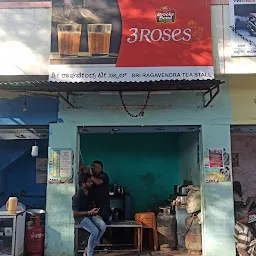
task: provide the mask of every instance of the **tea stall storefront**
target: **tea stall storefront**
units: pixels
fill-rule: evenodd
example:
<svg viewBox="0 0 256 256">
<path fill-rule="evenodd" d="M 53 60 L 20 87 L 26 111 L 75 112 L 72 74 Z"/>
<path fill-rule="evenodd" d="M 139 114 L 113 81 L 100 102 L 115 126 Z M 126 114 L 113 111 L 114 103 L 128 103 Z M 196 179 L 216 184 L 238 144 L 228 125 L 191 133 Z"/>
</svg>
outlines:
<svg viewBox="0 0 256 256">
<path fill-rule="evenodd" d="M 171 5 L 168 1 L 152 2 L 145 1 L 131 2 L 112 0 L 98 6 L 92 0 L 77 6 L 65 0 L 62 6 L 53 0 L 51 57 L 50 64 L 49 83 L 45 83 L 45 88 L 59 91 L 60 101 L 58 117 L 58 123 L 50 125 L 49 145 L 51 150 L 69 149 L 74 153 L 74 164 L 64 180 L 53 172 L 54 165 L 49 160 L 47 193 L 46 246 L 46 255 L 73 255 L 75 248 L 74 223 L 72 213 L 72 198 L 77 188 L 77 172 L 81 158 L 85 164 L 89 164 L 98 157 L 104 162 L 106 171 L 110 176 L 110 182 L 128 187 L 131 195 L 131 219 L 135 213 L 152 209 L 148 205 L 156 198 L 165 199 L 174 192 L 173 185 L 188 180 L 201 187 L 202 243 L 202 255 L 235 255 L 232 185 L 230 178 L 216 183 L 221 169 L 227 167 L 232 172 L 231 163 L 224 163 L 224 155 L 230 155 L 230 133 L 231 111 L 229 100 L 227 77 L 219 77 L 214 81 L 211 32 L 210 9 L 209 3 L 198 1 L 182 3 L 176 2 Z M 68 8 L 77 10 L 76 15 L 72 12 L 64 12 L 72 22 L 64 26 L 58 14 Z M 65 35 L 71 38 L 79 38 L 81 42 L 71 49 Z M 105 44 L 99 44 L 104 36 Z M 184 3 L 191 8 L 183 9 Z"/>
</svg>

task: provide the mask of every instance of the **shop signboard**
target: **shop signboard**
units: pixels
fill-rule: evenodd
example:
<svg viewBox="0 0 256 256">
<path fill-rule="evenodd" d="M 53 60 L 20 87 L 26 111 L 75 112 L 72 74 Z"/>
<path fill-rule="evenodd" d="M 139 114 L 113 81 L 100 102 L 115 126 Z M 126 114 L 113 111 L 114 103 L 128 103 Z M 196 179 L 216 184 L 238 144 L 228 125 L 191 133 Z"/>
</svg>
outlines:
<svg viewBox="0 0 256 256">
<path fill-rule="evenodd" d="M 230 20 L 230 29 L 232 50 L 231 55 L 234 56 L 256 56 L 256 0 L 229 0 Z"/>
<path fill-rule="evenodd" d="M 56 82 L 130 82 L 172 80 L 197 80 L 214 79 L 212 48 L 210 1 L 194 0 L 185 0 L 181 1 L 175 0 L 103 0 L 99 1 L 91 0 L 53 0 L 51 50 L 49 80 Z"/>
<path fill-rule="evenodd" d="M 223 148 L 206 148 L 204 152 L 204 162 L 205 178 L 205 182 L 208 183 L 231 182 L 231 162 L 230 155 L 227 149 Z"/>
</svg>

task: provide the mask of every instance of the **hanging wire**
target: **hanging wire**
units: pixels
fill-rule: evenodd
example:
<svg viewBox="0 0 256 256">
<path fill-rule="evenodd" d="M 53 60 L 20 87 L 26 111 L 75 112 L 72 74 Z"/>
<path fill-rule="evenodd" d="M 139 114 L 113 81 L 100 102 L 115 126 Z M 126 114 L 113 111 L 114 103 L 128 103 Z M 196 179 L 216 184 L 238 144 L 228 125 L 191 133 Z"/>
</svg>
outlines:
<svg viewBox="0 0 256 256">
<path fill-rule="evenodd" d="M 140 111 L 138 114 L 134 114 L 129 111 L 126 104 L 125 103 L 123 97 L 123 93 L 121 92 L 119 92 L 120 99 L 123 107 L 127 114 L 131 117 L 136 118 L 140 116 L 144 116 L 144 112 L 146 109 L 148 105 L 150 99 L 150 95 L 151 91 L 148 91 L 148 94 L 147 94 L 145 102 Z"/>
</svg>

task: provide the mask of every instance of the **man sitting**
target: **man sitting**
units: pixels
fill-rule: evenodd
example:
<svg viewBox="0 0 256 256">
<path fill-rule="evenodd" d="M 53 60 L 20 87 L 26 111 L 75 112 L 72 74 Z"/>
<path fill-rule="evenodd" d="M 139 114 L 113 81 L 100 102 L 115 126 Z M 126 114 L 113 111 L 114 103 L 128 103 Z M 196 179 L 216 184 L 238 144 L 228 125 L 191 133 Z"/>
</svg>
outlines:
<svg viewBox="0 0 256 256">
<path fill-rule="evenodd" d="M 249 218 L 248 217 L 248 213 L 241 209 L 237 209 L 235 215 L 236 215 L 235 234 L 235 238 L 237 251 L 239 254 L 239 256 L 255 256 L 256 254 L 256 240 L 254 236 L 252 234 L 248 226 L 247 226 Z"/>
<path fill-rule="evenodd" d="M 81 187 L 81 189 L 77 191 L 77 193 L 73 196 L 72 201 L 72 205 L 73 215 L 77 224 L 78 224 L 84 229 L 90 233 L 88 244 L 87 248 L 85 249 L 84 256 L 93 256 L 94 250 L 100 240 L 106 229 L 106 224 L 101 218 L 96 216 L 98 213 L 99 209 L 95 208 L 92 209 L 90 205 L 89 193 L 88 189 L 92 186 L 93 182 L 92 182 L 90 174 L 84 173 L 79 176 Z"/>
</svg>

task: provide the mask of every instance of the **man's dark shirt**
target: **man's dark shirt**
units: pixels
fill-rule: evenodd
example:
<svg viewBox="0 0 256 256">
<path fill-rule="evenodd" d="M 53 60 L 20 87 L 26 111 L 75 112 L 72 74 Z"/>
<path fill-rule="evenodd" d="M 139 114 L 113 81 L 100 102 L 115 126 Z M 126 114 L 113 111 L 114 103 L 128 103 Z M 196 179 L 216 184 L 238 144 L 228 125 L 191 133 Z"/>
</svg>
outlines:
<svg viewBox="0 0 256 256">
<path fill-rule="evenodd" d="M 84 212 L 90 211 L 92 209 L 90 203 L 90 199 L 89 194 L 87 195 L 85 195 L 82 189 L 79 189 L 76 193 L 72 198 L 72 209 L 73 211 Z M 76 222 L 77 221 L 81 221 L 84 217 L 85 216 L 77 216 L 79 217 L 75 217 Z"/>
<path fill-rule="evenodd" d="M 103 172 L 99 175 L 94 177 L 100 179 L 104 182 L 100 185 L 98 185 L 94 184 L 94 185 L 91 189 L 92 197 L 96 204 L 98 208 L 108 207 L 110 206 L 109 189 L 109 178 L 107 174 Z"/>
</svg>

